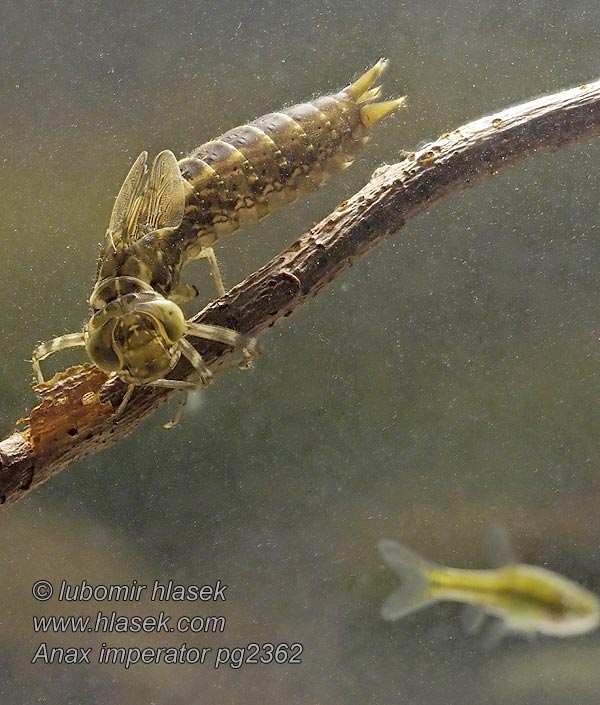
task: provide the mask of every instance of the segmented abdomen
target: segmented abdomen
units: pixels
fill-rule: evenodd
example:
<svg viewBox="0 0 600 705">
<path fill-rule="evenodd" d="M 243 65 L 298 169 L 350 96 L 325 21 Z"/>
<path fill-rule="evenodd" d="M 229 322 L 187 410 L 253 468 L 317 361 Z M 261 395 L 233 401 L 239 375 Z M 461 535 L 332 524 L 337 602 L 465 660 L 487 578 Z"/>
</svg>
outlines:
<svg viewBox="0 0 600 705">
<path fill-rule="evenodd" d="M 269 114 L 227 132 L 217 139 L 206 143 L 179 162 L 181 173 L 190 186 L 186 199 L 186 209 L 183 224 L 173 236 L 170 245 L 181 252 L 183 261 L 197 256 L 200 250 L 211 245 L 219 238 L 233 233 L 245 225 L 258 220 L 301 195 L 322 185 L 329 174 L 343 169 L 350 164 L 354 153 L 368 140 L 368 128 L 400 105 L 403 99 L 379 103 L 372 103 L 380 89 L 369 89 L 386 64 L 379 61 L 374 67 L 341 92 Z"/>
</svg>

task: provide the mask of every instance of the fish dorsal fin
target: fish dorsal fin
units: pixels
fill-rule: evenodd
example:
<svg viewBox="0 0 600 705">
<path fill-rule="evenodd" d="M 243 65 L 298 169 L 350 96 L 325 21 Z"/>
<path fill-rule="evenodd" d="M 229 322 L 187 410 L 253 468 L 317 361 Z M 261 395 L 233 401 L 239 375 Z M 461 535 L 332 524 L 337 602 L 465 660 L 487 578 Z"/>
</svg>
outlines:
<svg viewBox="0 0 600 705">
<path fill-rule="evenodd" d="M 490 566 L 494 568 L 498 568 L 519 563 L 519 558 L 511 542 L 505 526 L 497 522 L 490 522 L 485 529 L 483 542 L 485 555 Z"/>
<path fill-rule="evenodd" d="M 392 540 L 384 539 L 379 544 L 379 549 L 388 566 L 398 574 L 402 581 L 401 587 L 390 595 L 384 602 L 381 608 L 382 617 L 387 621 L 395 620 L 422 608 L 435 601 L 430 592 L 430 584 L 429 571 L 437 566 L 401 544 Z"/>
</svg>

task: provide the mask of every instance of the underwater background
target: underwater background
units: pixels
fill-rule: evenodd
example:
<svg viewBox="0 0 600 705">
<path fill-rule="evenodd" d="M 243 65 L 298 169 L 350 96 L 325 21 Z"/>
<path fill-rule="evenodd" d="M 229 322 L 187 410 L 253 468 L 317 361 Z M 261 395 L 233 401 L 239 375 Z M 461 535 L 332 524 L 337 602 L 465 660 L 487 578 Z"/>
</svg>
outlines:
<svg viewBox="0 0 600 705">
<path fill-rule="evenodd" d="M 491 651 L 461 628 L 460 606 L 443 603 L 390 624 L 380 619 L 379 606 L 399 582 L 376 552 L 379 539 L 393 538 L 446 565 L 486 568 L 485 531 L 492 521 L 506 527 L 521 559 L 559 572 L 600 594 L 600 307 L 600 143 L 594 141 L 537 158 L 446 199 L 408 225 L 260 340 L 263 352 L 253 371 L 227 374 L 192 399 L 180 427 L 162 430 L 174 407 L 168 403 L 119 445 L 70 467 L 0 516 L 0 693 L 3 704 L 273 703 L 359 705 L 370 703 L 598 704 L 600 632 L 565 640 L 507 638 Z M 36 343 L 80 328 L 86 317 L 99 249 L 117 190 L 138 152 L 172 149 L 179 158 L 220 132 L 286 105 L 340 89 L 382 55 L 391 61 L 383 80 L 384 96 L 409 95 L 408 107 L 382 123 L 352 168 L 315 194 L 216 246 L 219 263 L 229 286 L 244 278 L 364 184 L 375 168 L 463 123 L 520 102 L 599 78 L 600 6 L 594 0 L 501 2 L 375 2 L 151 2 L 5 0 L 0 9 L 0 200 L 3 271 L 0 281 L 0 432 L 5 436 L 36 402 L 29 359 Z M 302 665 L 245 665 L 238 669 L 193 665 L 31 665 L 41 640 L 52 646 L 142 645 L 243 646 L 251 642 L 303 643 Z M 183 584 L 227 583 L 227 603 L 40 604 L 33 600 L 30 587 L 38 579 L 112 584 L 171 580 Z M 38 635 L 32 629 L 33 614 L 95 614 L 99 609 L 127 614 L 220 614 L 228 619 L 223 635 Z M 186 270 L 202 294 L 187 311 L 199 310 L 213 294 L 206 261 Z M 58 355 L 44 367 L 48 372 L 84 359 L 81 351 Z"/>
</svg>

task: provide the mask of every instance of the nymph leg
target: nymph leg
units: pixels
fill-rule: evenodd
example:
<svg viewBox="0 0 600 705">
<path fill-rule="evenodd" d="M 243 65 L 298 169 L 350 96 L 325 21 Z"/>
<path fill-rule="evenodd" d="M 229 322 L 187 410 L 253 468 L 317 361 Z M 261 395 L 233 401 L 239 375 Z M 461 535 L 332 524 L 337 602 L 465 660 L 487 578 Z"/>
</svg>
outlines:
<svg viewBox="0 0 600 705">
<path fill-rule="evenodd" d="M 44 378 L 41 370 L 40 361 L 50 355 L 68 348 L 85 346 L 84 332 L 70 334 L 64 335 L 38 345 L 33 351 L 32 360 L 33 369 L 38 383 L 44 383 Z"/>
</svg>

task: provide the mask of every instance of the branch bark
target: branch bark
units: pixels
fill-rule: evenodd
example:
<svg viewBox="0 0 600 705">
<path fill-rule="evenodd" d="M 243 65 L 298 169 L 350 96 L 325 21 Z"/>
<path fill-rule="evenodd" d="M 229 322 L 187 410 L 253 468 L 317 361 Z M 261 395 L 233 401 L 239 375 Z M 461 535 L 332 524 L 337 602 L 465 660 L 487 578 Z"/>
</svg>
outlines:
<svg viewBox="0 0 600 705">
<path fill-rule="evenodd" d="M 288 248 L 221 298 L 213 302 L 193 319 L 199 322 L 223 325 L 255 337 L 295 310 L 386 237 L 398 231 L 410 219 L 445 196 L 474 185 L 504 169 L 536 156 L 600 135 L 600 81 L 528 102 L 470 123 L 444 135 L 417 152 L 409 154 L 402 162 L 379 168 L 362 189 Z M 132 432 L 141 420 L 171 396 L 172 391 L 148 387 L 137 389 L 123 415 L 116 419 L 113 414 L 126 388 L 118 379 L 109 379 L 91 364 L 71 368 L 35 389 L 43 399 L 22 422 L 25 426 L 0 442 L 0 505 L 7 507 L 69 465 L 112 444 Z M 228 355 L 219 344 L 192 338 L 192 342 L 217 373 Z M 183 362 L 174 371 L 172 377 L 183 380 L 190 371 Z"/>
</svg>

